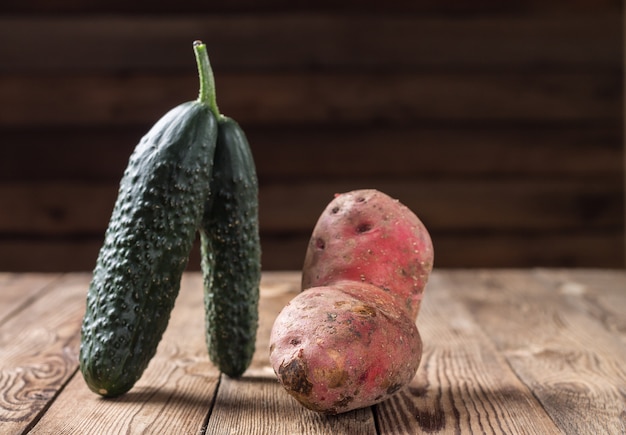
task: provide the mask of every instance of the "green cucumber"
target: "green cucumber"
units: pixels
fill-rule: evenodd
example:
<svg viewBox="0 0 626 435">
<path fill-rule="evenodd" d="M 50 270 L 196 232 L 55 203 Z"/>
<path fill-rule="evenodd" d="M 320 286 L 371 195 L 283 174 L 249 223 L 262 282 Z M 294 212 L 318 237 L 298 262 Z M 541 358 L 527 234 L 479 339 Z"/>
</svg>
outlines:
<svg viewBox="0 0 626 435">
<path fill-rule="evenodd" d="M 210 187 L 210 193 L 200 231 L 206 326 L 206 342 L 210 358 L 220 371 L 233 378 L 240 377 L 249 366 L 254 355 L 258 320 L 259 287 L 261 275 L 261 253 L 258 216 L 258 184 L 254 160 L 245 133 L 233 119 L 221 115 L 217 107 L 214 86 L 211 99 L 213 112 L 218 119 L 218 135 L 214 160 L 214 170 Z"/>
<path fill-rule="evenodd" d="M 154 355 L 166 327 L 180 287 L 180 282 L 202 218 L 208 196 L 218 129 L 217 121 L 206 99 L 206 73 L 203 69 L 203 53 L 196 52 L 201 82 L 199 99 L 181 104 L 164 115 L 141 140 L 133 152 L 121 181 L 118 195 L 88 291 L 86 309 L 81 330 L 80 369 L 89 388 L 102 396 L 117 396 L 129 391 L 140 377 Z"/>
</svg>

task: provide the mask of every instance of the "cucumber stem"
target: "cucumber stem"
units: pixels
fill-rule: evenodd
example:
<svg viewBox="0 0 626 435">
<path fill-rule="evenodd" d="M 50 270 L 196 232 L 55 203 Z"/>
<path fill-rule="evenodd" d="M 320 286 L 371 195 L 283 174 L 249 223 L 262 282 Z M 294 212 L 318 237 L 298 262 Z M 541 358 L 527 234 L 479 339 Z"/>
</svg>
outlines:
<svg viewBox="0 0 626 435">
<path fill-rule="evenodd" d="M 198 101 L 208 105 L 216 118 L 220 118 L 220 114 L 216 99 L 216 95 L 215 82 L 213 73 L 205 44 L 201 40 L 196 40 L 193 44 L 198 70 L 200 86 Z"/>
</svg>

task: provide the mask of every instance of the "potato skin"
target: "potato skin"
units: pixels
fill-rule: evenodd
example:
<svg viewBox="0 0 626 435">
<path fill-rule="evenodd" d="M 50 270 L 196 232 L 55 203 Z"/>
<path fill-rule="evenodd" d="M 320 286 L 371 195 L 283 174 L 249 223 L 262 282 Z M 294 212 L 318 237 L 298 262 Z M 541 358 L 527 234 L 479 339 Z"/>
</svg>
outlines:
<svg viewBox="0 0 626 435">
<path fill-rule="evenodd" d="M 270 362 L 280 382 L 288 392 L 307 408 L 323 413 L 336 414 L 372 405 L 385 400 L 411 381 L 419 367 L 422 351 L 421 338 L 414 322 L 399 308 L 390 294 L 373 285 L 352 281 L 340 281 L 331 286 L 310 288 L 299 294 L 281 311 L 274 324 L 270 339 Z"/>
<path fill-rule="evenodd" d="M 302 288 L 326 286 L 340 280 L 349 280 L 370 283 L 394 295 L 399 305 L 415 320 L 419 311 L 423 291 L 433 267 L 434 252 L 430 235 L 421 220 L 408 208 L 395 199 L 375 189 L 363 189 L 336 195 L 320 216 L 312 234 L 307 250 L 303 267 Z"/>
</svg>

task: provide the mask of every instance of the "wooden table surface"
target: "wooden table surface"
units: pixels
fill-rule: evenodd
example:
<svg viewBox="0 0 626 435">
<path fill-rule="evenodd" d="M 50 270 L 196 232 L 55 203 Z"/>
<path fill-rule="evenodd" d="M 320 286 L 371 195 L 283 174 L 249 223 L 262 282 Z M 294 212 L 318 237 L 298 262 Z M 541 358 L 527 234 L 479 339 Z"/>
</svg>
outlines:
<svg viewBox="0 0 626 435">
<path fill-rule="evenodd" d="M 167 330 L 156 355 L 134 389 L 118 399 L 102 399 L 88 390 L 78 370 L 79 331 L 90 274 L 0 274 L 0 434 L 9 434 L 289 434 L 406 434 L 431 433 L 626 434 L 626 270 L 559 270 L 533 269 L 529 270 L 437 270 L 431 278 L 417 323 L 424 342 L 424 352 L 418 373 L 410 385 L 383 404 L 335 416 L 321 415 L 303 408 L 280 387 L 268 363 L 269 330 L 277 313 L 299 290 L 299 272 L 266 272 L 262 280 L 259 335 L 253 364 L 240 381 L 221 376 L 208 360 L 204 342 L 201 279 L 197 273 L 187 273 Z"/>
</svg>

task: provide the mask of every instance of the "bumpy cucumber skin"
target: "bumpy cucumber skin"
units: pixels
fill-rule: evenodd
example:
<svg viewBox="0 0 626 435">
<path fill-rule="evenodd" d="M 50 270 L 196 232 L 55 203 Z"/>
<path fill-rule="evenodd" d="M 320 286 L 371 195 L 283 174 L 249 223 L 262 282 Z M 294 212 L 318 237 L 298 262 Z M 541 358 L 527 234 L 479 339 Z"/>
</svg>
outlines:
<svg viewBox="0 0 626 435">
<path fill-rule="evenodd" d="M 206 321 L 206 340 L 210 359 L 223 373 L 233 378 L 240 377 L 250 364 L 254 353 L 258 323 L 259 286 L 261 275 L 261 252 L 258 219 L 258 183 L 252 154 L 244 132 L 234 120 L 222 116 L 218 122 L 218 136 L 214 161 L 214 171 L 207 205 L 200 233 Z"/>
<path fill-rule="evenodd" d="M 207 105 L 193 101 L 179 105 L 163 116 L 141 140 L 134 151 L 121 181 L 118 196 L 96 265 L 88 292 L 86 311 L 81 330 L 80 369 L 90 389 L 104 396 L 118 396 L 129 390 L 139 378 L 153 356 L 167 324 L 180 287 L 180 281 L 188 260 L 208 195 L 217 133 L 217 121 Z"/>
</svg>

